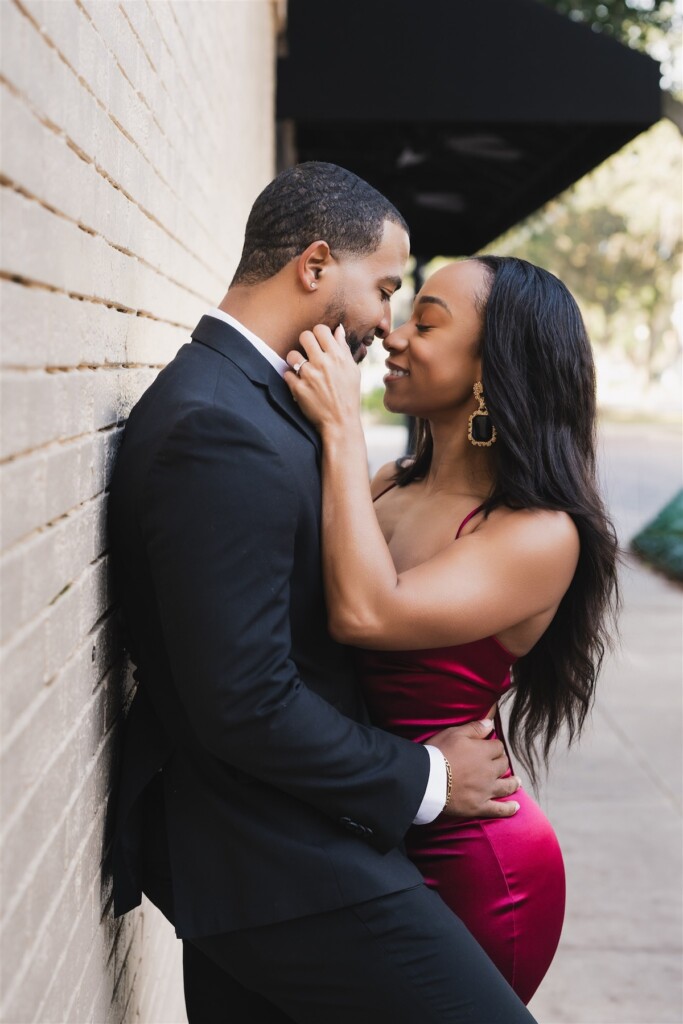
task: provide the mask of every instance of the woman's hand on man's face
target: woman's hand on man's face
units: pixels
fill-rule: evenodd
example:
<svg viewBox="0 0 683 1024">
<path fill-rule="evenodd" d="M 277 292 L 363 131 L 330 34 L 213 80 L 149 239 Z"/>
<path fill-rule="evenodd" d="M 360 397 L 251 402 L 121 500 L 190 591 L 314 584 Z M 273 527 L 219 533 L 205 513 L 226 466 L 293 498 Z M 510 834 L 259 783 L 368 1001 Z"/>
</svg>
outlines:
<svg viewBox="0 0 683 1024">
<path fill-rule="evenodd" d="M 322 434 L 328 429 L 348 427 L 354 420 L 359 420 L 360 406 L 360 372 L 346 343 L 344 329 L 341 324 L 332 332 L 326 325 L 316 325 L 313 329 L 302 332 L 299 339 L 302 351 L 291 350 L 286 357 L 291 369 L 284 376 L 293 396 L 305 414 Z"/>
</svg>

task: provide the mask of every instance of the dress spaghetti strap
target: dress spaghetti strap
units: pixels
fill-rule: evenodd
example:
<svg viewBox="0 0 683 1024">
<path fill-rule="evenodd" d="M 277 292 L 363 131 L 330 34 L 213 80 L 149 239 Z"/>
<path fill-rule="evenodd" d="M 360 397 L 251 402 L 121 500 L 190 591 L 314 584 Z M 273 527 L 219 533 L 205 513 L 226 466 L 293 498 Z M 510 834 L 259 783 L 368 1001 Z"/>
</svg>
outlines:
<svg viewBox="0 0 683 1024">
<path fill-rule="evenodd" d="M 456 541 L 457 540 L 462 530 L 467 523 L 477 514 L 483 509 L 484 505 L 479 505 L 470 512 L 463 520 L 458 528 L 455 537 Z"/>
<path fill-rule="evenodd" d="M 455 535 L 455 539 L 458 539 L 462 530 L 469 521 L 477 514 L 481 511 L 484 506 L 480 505 L 470 511 L 460 524 Z M 373 498 L 373 504 L 381 497 L 397 486 L 396 482 L 392 482 Z"/>
<path fill-rule="evenodd" d="M 389 491 L 397 486 L 396 482 L 392 482 L 378 494 L 372 499 L 373 503 Z"/>
</svg>

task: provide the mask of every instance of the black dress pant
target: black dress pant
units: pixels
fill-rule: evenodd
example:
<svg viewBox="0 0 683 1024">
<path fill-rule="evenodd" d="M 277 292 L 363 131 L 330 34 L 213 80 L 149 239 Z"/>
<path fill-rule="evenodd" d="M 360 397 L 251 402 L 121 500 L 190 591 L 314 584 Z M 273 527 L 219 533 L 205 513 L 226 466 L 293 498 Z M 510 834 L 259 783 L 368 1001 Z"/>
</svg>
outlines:
<svg viewBox="0 0 683 1024">
<path fill-rule="evenodd" d="M 184 941 L 185 990 L 189 1024 L 343 1024 L 533 1024 L 532 1017 L 466 929 L 434 892 L 421 886 L 351 907 L 283 923 Z"/>
</svg>

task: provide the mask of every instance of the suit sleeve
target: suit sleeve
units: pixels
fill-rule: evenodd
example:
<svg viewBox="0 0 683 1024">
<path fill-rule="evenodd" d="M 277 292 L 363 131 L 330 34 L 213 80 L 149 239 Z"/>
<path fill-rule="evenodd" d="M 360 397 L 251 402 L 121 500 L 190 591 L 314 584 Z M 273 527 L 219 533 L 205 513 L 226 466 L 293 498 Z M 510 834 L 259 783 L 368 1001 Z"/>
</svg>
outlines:
<svg viewBox="0 0 683 1024">
<path fill-rule="evenodd" d="M 430 756 L 423 747 L 348 719 L 302 683 L 291 657 L 289 591 L 298 514 L 296 496 L 279 453 L 249 424 L 201 411 L 187 416 L 174 430 L 150 471 L 145 490 L 143 527 L 162 627 L 178 693 L 196 737 L 211 754 L 315 807 L 343 824 L 351 822 L 381 851 L 397 845 L 414 818 L 427 786 Z"/>
</svg>

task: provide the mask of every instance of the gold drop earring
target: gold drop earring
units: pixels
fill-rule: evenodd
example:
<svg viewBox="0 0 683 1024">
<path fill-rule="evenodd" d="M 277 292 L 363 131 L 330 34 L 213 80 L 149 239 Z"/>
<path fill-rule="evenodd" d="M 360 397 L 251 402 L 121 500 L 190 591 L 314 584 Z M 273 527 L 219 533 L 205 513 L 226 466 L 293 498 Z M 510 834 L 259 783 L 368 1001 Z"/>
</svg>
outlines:
<svg viewBox="0 0 683 1024">
<path fill-rule="evenodd" d="M 497 438 L 497 433 L 486 407 L 483 392 L 482 382 L 475 382 L 473 389 L 474 396 L 479 404 L 479 409 L 470 415 L 468 422 L 468 440 L 474 446 L 489 447 L 494 444 Z"/>
</svg>

